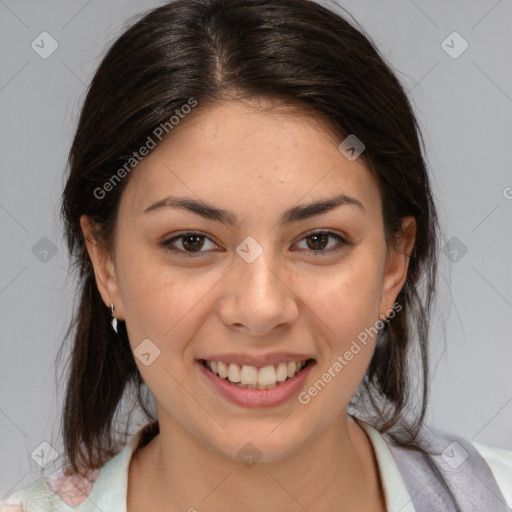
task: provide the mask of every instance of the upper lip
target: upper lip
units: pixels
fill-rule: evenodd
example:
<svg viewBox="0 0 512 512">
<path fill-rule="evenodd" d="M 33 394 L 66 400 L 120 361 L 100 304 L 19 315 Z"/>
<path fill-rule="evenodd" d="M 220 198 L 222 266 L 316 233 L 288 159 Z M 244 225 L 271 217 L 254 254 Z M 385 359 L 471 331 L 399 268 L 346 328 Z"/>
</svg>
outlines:
<svg viewBox="0 0 512 512">
<path fill-rule="evenodd" d="M 245 365 L 257 367 L 263 367 L 271 365 L 276 365 L 282 362 L 298 362 L 305 361 L 309 359 L 314 359 L 310 355 L 285 352 L 280 352 L 278 353 L 271 353 L 259 356 L 246 354 L 234 353 L 214 354 L 200 358 L 200 360 L 211 361 L 237 364 L 241 366 Z"/>
</svg>

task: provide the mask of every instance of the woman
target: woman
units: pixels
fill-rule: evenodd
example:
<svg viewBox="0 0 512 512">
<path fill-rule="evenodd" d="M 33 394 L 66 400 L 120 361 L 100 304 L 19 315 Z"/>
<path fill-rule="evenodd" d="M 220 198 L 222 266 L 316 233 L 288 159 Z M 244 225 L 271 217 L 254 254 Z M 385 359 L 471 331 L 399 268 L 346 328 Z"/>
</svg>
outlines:
<svg viewBox="0 0 512 512">
<path fill-rule="evenodd" d="M 144 510 L 388 511 L 479 510 L 507 511 L 512 505 L 512 453 L 428 429 L 424 422 L 428 393 L 428 345 L 430 312 L 435 293 L 439 226 L 416 121 L 403 88 L 366 37 L 340 16 L 309 0 L 175 0 L 148 13 L 113 44 L 97 71 L 87 95 L 71 150 L 62 208 L 69 250 L 79 270 L 82 298 L 69 334 L 74 341 L 63 419 L 66 466 L 11 495 L 0 510 L 90 510 L 138 512 Z M 121 447 L 114 430 L 122 399 L 132 387 L 149 423 Z M 148 403 L 154 395 L 156 415 Z M 411 398 L 420 389 L 419 403 Z"/>
</svg>

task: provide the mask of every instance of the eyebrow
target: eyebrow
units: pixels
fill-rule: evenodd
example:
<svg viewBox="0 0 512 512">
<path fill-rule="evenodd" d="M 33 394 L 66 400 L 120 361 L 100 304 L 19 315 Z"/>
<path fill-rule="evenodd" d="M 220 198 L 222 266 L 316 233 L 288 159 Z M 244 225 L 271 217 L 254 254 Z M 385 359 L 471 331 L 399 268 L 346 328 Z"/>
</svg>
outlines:
<svg viewBox="0 0 512 512">
<path fill-rule="evenodd" d="M 227 225 L 234 225 L 237 221 L 236 215 L 229 211 L 217 208 L 202 201 L 185 197 L 167 196 L 144 210 L 144 214 L 168 207 L 184 209 L 199 215 L 206 219 L 222 222 Z M 341 206 L 352 206 L 361 210 L 366 213 L 366 209 L 358 199 L 344 194 L 339 195 L 310 203 L 293 207 L 285 211 L 278 222 L 282 224 L 287 224 L 304 220 L 327 212 Z"/>
</svg>

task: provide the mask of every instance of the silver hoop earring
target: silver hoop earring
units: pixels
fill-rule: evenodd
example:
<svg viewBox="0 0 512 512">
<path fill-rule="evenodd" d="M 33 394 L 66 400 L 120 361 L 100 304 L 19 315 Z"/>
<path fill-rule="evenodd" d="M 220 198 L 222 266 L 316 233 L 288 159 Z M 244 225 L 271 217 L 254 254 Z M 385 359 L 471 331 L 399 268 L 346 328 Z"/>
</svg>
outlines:
<svg viewBox="0 0 512 512">
<path fill-rule="evenodd" d="M 117 327 L 118 321 L 118 320 L 115 314 L 115 311 L 113 303 L 111 303 L 111 313 L 112 319 L 111 323 L 112 327 L 116 334 L 118 333 Z"/>
</svg>

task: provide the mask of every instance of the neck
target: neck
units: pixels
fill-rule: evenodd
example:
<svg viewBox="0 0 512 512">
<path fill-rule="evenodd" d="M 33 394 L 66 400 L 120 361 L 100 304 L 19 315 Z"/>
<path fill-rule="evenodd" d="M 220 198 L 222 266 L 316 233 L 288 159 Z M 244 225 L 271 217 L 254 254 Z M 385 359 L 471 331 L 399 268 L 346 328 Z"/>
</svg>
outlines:
<svg viewBox="0 0 512 512">
<path fill-rule="evenodd" d="M 127 512 L 137 512 L 151 508 L 162 510 L 201 510 L 212 512 L 240 509 L 279 512 L 304 509 L 312 512 L 332 510 L 348 512 L 364 510 L 369 512 L 385 510 L 384 498 L 380 482 L 376 460 L 369 440 L 362 428 L 349 416 L 344 416 L 330 429 L 314 440 L 305 442 L 292 453 L 276 461 L 244 465 L 201 443 L 187 432 L 159 418 L 160 434 L 134 455 L 130 468 L 128 498 L 131 505 Z M 137 489 L 145 489 L 135 495 L 133 482 L 137 483 Z"/>
</svg>

